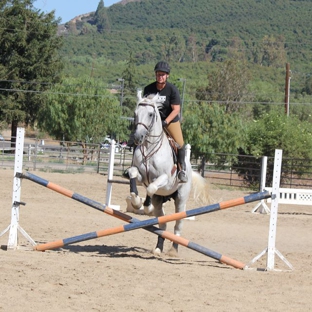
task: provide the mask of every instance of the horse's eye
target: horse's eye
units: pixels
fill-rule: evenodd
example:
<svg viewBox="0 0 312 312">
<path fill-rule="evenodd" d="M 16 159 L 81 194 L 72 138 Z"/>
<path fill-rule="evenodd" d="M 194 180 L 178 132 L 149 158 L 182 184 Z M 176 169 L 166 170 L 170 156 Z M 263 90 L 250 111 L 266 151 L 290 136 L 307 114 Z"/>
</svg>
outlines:
<svg viewBox="0 0 312 312">
<path fill-rule="evenodd" d="M 153 113 L 149 113 L 149 117 L 152 118 L 154 114 Z"/>
</svg>

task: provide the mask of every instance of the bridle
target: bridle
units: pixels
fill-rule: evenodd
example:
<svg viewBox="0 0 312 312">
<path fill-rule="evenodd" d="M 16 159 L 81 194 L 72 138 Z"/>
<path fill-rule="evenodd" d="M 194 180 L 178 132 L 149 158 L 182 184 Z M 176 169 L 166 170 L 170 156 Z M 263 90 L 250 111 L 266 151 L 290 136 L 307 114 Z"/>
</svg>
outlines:
<svg viewBox="0 0 312 312">
<path fill-rule="evenodd" d="M 149 176 L 148 173 L 148 169 L 147 162 L 154 154 L 158 152 L 162 145 L 164 136 L 164 132 L 162 129 L 160 134 L 154 135 L 150 133 L 154 125 L 157 120 L 157 115 L 155 105 L 150 104 L 146 103 L 139 103 L 138 106 L 151 106 L 154 110 L 154 114 L 155 112 L 153 119 L 149 125 L 147 125 L 141 122 L 136 122 L 135 126 L 141 125 L 147 130 L 146 141 L 154 147 L 147 153 L 149 154 L 145 154 L 144 149 L 142 145 L 140 147 L 141 153 L 143 157 L 143 162 L 145 166 L 147 174 L 147 178 Z M 156 138 L 156 140 L 148 140 L 148 138 Z"/>
<path fill-rule="evenodd" d="M 138 125 L 142 125 L 147 131 L 149 133 L 145 136 L 152 138 L 157 138 L 159 139 L 153 142 L 147 140 L 147 142 L 153 145 L 157 145 L 163 139 L 164 131 L 160 131 L 162 132 L 158 135 L 154 135 L 150 134 L 151 131 L 155 123 L 156 120 L 157 122 L 157 115 L 155 105 L 150 104 L 146 103 L 139 103 L 138 106 L 149 106 L 153 108 L 154 110 L 154 117 L 150 124 L 150 125 L 147 126 L 147 125 L 141 122 L 138 122 L 134 125 L 137 127 Z"/>
<path fill-rule="evenodd" d="M 137 127 L 139 125 L 143 125 L 141 126 L 145 127 L 148 132 L 148 136 L 150 136 L 150 134 L 149 134 L 154 124 L 157 117 L 155 106 L 151 104 L 145 103 L 139 103 L 138 106 L 149 106 L 153 108 L 155 113 L 154 116 L 154 117 L 150 125 L 148 127 L 146 124 L 139 122 L 138 122 L 134 125 Z"/>
</svg>

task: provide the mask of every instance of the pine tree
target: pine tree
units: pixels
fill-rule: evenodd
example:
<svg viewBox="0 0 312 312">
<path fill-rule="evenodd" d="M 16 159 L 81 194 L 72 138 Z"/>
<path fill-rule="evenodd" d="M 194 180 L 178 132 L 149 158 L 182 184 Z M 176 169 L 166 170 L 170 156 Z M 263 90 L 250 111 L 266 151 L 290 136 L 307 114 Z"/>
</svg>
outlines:
<svg viewBox="0 0 312 312">
<path fill-rule="evenodd" d="M 97 27 L 98 32 L 102 33 L 105 31 L 109 31 L 110 29 L 110 25 L 108 17 L 106 8 L 104 6 L 104 1 L 102 0 L 100 0 L 96 11 L 95 14 L 94 22 Z"/>
<path fill-rule="evenodd" d="M 123 105 L 123 114 L 126 116 L 132 116 L 135 109 L 136 104 L 136 100 L 134 98 L 133 100 L 133 95 L 136 95 L 136 89 L 138 85 L 137 72 L 136 67 L 135 60 L 132 55 L 132 52 L 130 52 L 128 62 L 127 60 L 126 67 L 122 74 L 122 76 L 124 80 L 124 97 L 122 105 Z"/>
</svg>

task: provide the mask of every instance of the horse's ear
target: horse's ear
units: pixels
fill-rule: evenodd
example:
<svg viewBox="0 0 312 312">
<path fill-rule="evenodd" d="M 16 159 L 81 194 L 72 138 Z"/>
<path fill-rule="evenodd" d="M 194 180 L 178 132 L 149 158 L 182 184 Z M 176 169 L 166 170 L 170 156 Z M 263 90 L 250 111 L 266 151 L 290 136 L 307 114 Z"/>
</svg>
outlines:
<svg viewBox="0 0 312 312">
<path fill-rule="evenodd" d="M 142 99 L 142 89 L 137 89 L 137 99 L 139 103 Z"/>
</svg>

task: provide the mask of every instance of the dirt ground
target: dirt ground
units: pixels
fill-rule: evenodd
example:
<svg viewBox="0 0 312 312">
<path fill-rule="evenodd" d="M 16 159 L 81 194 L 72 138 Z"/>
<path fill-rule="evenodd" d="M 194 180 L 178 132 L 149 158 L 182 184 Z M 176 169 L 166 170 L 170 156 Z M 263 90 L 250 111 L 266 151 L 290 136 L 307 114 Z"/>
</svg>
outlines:
<svg viewBox="0 0 312 312">
<path fill-rule="evenodd" d="M 165 312 L 214 311 L 312 311 L 312 206 L 280 205 L 277 225 L 276 248 L 293 266 L 291 271 L 276 255 L 275 268 L 282 271 L 262 271 L 266 266 L 267 252 L 252 265 L 253 270 L 239 270 L 180 245 L 178 259 L 164 254 L 159 258 L 150 253 L 156 242 L 156 235 L 141 229 L 69 245 L 59 249 L 42 252 L 34 251 L 23 235 L 19 234 L 19 250 L 4 250 L 8 242 L 8 231 L 1 236 L 0 311 L 63 311 L 161 311 Z M 30 181 L 22 180 L 21 199 L 27 205 L 20 207 L 20 226 L 39 244 L 126 224 L 121 221 Z M 228 209 L 206 214 L 184 222 L 182 237 L 226 256 L 248 263 L 268 246 L 270 215 L 251 213 L 257 202 Z M 38 176 L 104 204 L 106 196 L 107 177 L 95 174 L 69 174 L 34 172 Z M 10 225 L 12 197 L 13 171 L 0 168 L 0 233 Z M 211 195 L 215 202 L 246 196 L 248 191 L 211 188 Z M 112 204 L 121 206 L 121 211 L 126 212 L 126 199 L 129 189 L 127 185 L 113 184 Z M 173 203 L 166 203 L 166 214 L 173 213 Z M 197 208 L 195 202 L 190 197 L 187 209 Z M 150 217 L 128 213 L 134 217 L 142 220 Z M 165 241 L 165 253 L 169 248 L 172 243 Z M 172 233 L 174 223 L 168 223 L 168 230 Z M 145 195 L 143 189 L 139 188 L 141 196 Z"/>
</svg>

